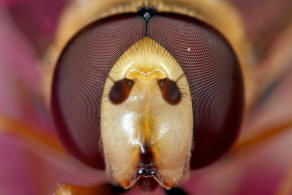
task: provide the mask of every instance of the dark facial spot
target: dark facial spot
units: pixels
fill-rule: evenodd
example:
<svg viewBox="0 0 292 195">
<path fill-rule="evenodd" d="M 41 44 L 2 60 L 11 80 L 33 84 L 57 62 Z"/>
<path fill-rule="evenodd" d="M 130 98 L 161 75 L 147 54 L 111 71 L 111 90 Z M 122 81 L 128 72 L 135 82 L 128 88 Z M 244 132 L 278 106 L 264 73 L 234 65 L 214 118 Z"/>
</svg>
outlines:
<svg viewBox="0 0 292 195">
<path fill-rule="evenodd" d="M 132 87 L 134 83 L 133 81 L 126 78 L 115 82 L 113 86 L 110 91 L 109 98 L 113 104 L 119 104 L 125 101 L 128 97 L 130 93 Z"/>
<path fill-rule="evenodd" d="M 173 81 L 167 78 L 166 78 L 158 81 L 158 84 L 161 90 L 163 98 L 170 104 L 175 105 L 179 103 L 181 99 L 181 94 L 179 89 L 176 83 L 176 82 Z"/>
</svg>

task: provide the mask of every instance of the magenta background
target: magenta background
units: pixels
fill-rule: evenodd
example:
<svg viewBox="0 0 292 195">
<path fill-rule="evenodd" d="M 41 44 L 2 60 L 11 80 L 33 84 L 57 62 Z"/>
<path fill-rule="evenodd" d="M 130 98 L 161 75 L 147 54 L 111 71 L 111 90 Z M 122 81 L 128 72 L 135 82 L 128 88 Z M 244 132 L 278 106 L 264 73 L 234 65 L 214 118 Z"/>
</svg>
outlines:
<svg viewBox="0 0 292 195">
<path fill-rule="evenodd" d="M 40 129 L 49 135 L 55 136 L 54 128 L 49 114 L 40 95 L 40 82 L 41 78 L 39 58 L 44 52 L 48 45 L 52 42 L 60 14 L 67 0 L 1 0 L 0 5 L 0 116 L 11 117 L 28 123 Z M 282 186 L 292 165 L 292 128 L 279 135 L 245 150 L 228 154 L 223 158 L 209 167 L 193 172 L 190 180 L 183 184 L 183 188 L 191 194 L 243 195 L 248 194 L 275 194 Z M 105 180 L 104 173 L 87 168 L 70 157 L 60 156 L 53 152 L 30 147 L 27 143 L 16 137 L 1 133 L 0 138 L 0 195 L 51 195 L 58 182 L 63 182 L 82 185 L 98 183 Z M 264 61 L 283 49 L 287 49 L 285 45 L 292 45 L 292 42 L 282 43 L 280 39 L 281 32 L 291 20 L 291 1 L 287 0 L 278 1 L 274 0 L 263 1 L 241 0 L 233 0 L 242 15 L 247 31 L 257 48 Z M 289 73 L 282 79 L 280 83 L 253 115 L 247 116 L 242 129 L 241 140 L 249 136 L 254 129 L 265 129 L 272 125 L 277 124 L 292 118 L 292 60 L 288 58 L 284 63 L 289 63 Z M 128 194 L 137 194 L 139 190 L 135 189 Z M 155 194 L 162 194 L 158 189 Z M 273 49 L 276 45 L 279 49 Z"/>
</svg>

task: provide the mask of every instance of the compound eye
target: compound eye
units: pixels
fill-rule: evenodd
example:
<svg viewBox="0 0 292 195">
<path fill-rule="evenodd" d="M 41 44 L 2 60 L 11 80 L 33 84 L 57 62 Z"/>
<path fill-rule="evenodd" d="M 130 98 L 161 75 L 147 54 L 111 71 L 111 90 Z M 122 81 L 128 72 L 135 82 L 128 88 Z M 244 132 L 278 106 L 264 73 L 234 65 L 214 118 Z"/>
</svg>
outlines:
<svg viewBox="0 0 292 195">
<path fill-rule="evenodd" d="M 167 78 L 166 78 L 158 81 L 158 84 L 161 90 L 164 100 L 170 104 L 175 105 L 179 103 L 181 99 L 181 93 L 175 81 L 173 81 Z"/>
<path fill-rule="evenodd" d="M 136 14 L 124 14 L 112 16 L 98 21 L 81 30 L 78 34 L 74 36 L 66 46 L 61 55 L 56 66 L 53 80 L 51 101 L 52 111 L 56 126 L 57 131 L 63 143 L 68 150 L 72 154 L 81 161 L 95 168 L 104 169 L 104 164 L 103 153 L 101 144 L 100 125 L 100 105 L 105 81 L 110 70 L 114 64 L 125 51 L 132 45 L 139 40 L 144 37 L 145 23 L 143 19 Z M 131 88 L 132 82 L 125 79 L 115 83 L 111 95 L 112 102 L 117 103 L 121 103 L 127 96 Z"/>
<path fill-rule="evenodd" d="M 244 104 L 244 94 L 243 81 L 241 69 L 237 56 L 228 41 L 220 32 L 208 25 L 196 19 L 181 15 L 170 13 L 159 13 L 151 18 L 148 23 L 148 34 L 156 41 L 167 49 L 181 66 L 186 75 L 191 93 L 193 113 L 193 140 L 194 142 L 190 164 L 191 169 L 196 169 L 207 165 L 215 161 L 227 151 L 234 142 L 239 132 Z M 174 83 L 170 81 L 164 80 L 160 82 L 165 100 L 171 103 L 176 103 L 180 99 Z"/>
<path fill-rule="evenodd" d="M 132 87 L 134 83 L 132 80 L 126 78 L 115 82 L 114 83 L 114 84 L 110 91 L 109 98 L 113 104 L 119 104 L 125 101 L 128 97 L 130 93 Z"/>
</svg>

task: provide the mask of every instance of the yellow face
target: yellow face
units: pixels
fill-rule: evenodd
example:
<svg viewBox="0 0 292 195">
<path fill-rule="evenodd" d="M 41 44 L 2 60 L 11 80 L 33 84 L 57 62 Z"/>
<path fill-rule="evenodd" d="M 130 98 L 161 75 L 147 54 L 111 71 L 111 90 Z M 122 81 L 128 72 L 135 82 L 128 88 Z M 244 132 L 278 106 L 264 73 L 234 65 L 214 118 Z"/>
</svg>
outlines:
<svg viewBox="0 0 292 195">
<path fill-rule="evenodd" d="M 193 115 L 191 98 L 187 80 L 183 71 L 177 62 L 166 49 L 149 37 L 145 37 L 129 48 L 120 58 L 112 68 L 106 81 L 103 93 L 101 107 L 101 129 L 102 143 L 106 165 L 106 171 L 109 178 L 112 183 L 119 184 L 125 188 L 129 188 L 135 184 L 137 180 L 145 178 L 152 178 L 162 186 L 168 189 L 178 184 L 188 175 L 189 169 L 189 160 L 191 153 L 192 145 L 193 123 Z"/>
</svg>

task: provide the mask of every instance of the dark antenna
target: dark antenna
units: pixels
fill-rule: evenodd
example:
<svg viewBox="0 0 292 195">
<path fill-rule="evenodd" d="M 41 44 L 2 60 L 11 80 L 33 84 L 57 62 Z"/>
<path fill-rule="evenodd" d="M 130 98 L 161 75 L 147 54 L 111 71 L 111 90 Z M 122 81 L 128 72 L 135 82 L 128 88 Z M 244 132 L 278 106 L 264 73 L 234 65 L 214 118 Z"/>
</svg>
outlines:
<svg viewBox="0 0 292 195">
<path fill-rule="evenodd" d="M 150 17 L 153 17 L 156 13 L 157 15 L 157 10 L 154 8 L 148 8 L 143 7 L 139 8 L 137 13 L 147 22 L 152 18 Z"/>
</svg>

